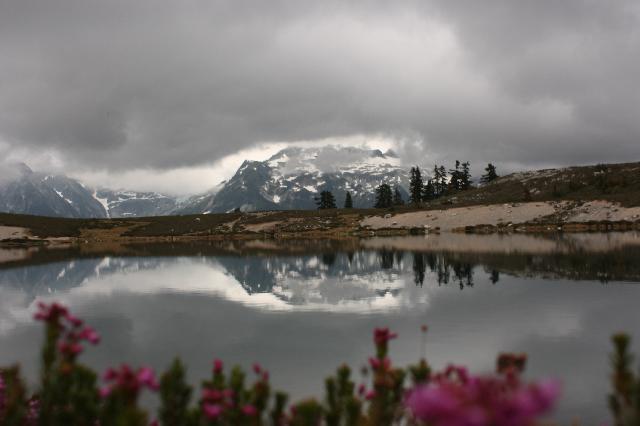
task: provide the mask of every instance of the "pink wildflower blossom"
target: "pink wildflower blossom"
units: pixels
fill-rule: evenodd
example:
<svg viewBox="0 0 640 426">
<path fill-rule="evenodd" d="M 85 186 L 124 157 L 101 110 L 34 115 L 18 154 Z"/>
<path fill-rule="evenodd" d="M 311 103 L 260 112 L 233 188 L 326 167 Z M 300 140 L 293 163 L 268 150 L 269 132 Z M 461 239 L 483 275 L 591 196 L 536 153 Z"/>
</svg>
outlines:
<svg viewBox="0 0 640 426">
<path fill-rule="evenodd" d="M 370 359 L 369 357 L 369 363 L 372 368 L 372 369 L 377 370 L 381 369 L 384 371 L 389 371 L 391 368 L 391 362 L 389 358 L 385 357 L 384 359 L 380 360 L 379 358 L 375 358 L 371 357 Z"/>
<path fill-rule="evenodd" d="M 99 343 L 100 341 L 100 337 L 99 335 L 93 328 L 86 326 L 79 332 L 78 337 L 79 339 L 88 341 L 89 342 L 94 345 Z"/>
<path fill-rule="evenodd" d="M 104 380 L 111 383 L 101 389 L 100 394 L 105 398 L 115 391 L 120 391 L 131 394 L 135 397 L 144 386 L 153 391 L 158 389 L 159 385 L 156 380 L 155 375 L 152 369 L 148 367 L 144 367 L 135 372 L 127 365 L 122 365 L 117 369 L 109 368 L 105 373 L 103 377 Z"/>
<path fill-rule="evenodd" d="M 224 409 L 221 405 L 215 404 L 205 403 L 203 406 L 203 411 L 206 417 L 211 420 L 215 420 L 219 418 L 223 413 Z"/>
<path fill-rule="evenodd" d="M 461 426 L 482 426 L 486 425 L 505 426 L 514 426 L 532 423 L 536 419 L 550 411 L 559 395 L 559 384 L 554 381 L 527 384 L 520 381 L 518 377 L 513 375 L 501 376 L 470 376 L 464 368 L 450 366 L 442 373 L 435 375 L 431 383 L 419 386 L 409 391 L 405 403 L 417 420 L 436 426 L 442 425 Z"/>
<path fill-rule="evenodd" d="M 391 333 L 388 328 L 376 328 L 374 331 L 374 340 L 376 345 L 378 346 L 387 343 L 388 341 L 397 337 L 397 333 Z"/>
<path fill-rule="evenodd" d="M 360 384 L 358 387 L 358 395 L 363 396 L 364 396 L 366 392 L 366 388 L 365 384 Z"/>
<path fill-rule="evenodd" d="M 60 318 L 67 317 L 69 313 L 66 307 L 55 302 L 49 305 L 39 301 L 38 306 L 38 312 L 33 316 L 36 320 L 54 323 L 58 323 Z"/>
<path fill-rule="evenodd" d="M 159 384 L 156 380 L 154 370 L 148 367 L 143 367 L 138 370 L 137 377 L 139 383 L 145 385 L 150 389 L 155 391 L 159 389 Z"/>
<path fill-rule="evenodd" d="M 215 374 L 221 374 L 223 370 L 223 362 L 219 359 L 215 359 L 213 363 L 214 363 L 214 368 L 213 370 Z"/>
<path fill-rule="evenodd" d="M 34 426 L 38 424 L 38 420 L 40 415 L 40 401 L 34 397 L 29 400 L 28 404 L 28 408 L 26 422 L 26 426 Z"/>
<path fill-rule="evenodd" d="M 249 404 L 242 406 L 242 411 L 244 415 L 251 417 L 256 416 L 257 414 L 257 410 L 255 406 Z"/>
<path fill-rule="evenodd" d="M 2 375 L 0 373 L 0 414 L 4 410 L 5 402 L 6 395 L 5 394 L 6 390 L 6 386 L 3 379 Z"/>
<path fill-rule="evenodd" d="M 217 402 L 221 401 L 224 397 L 224 393 L 217 389 L 212 389 L 206 388 L 202 390 L 202 398 L 204 401 L 211 402 Z"/>
</svg>

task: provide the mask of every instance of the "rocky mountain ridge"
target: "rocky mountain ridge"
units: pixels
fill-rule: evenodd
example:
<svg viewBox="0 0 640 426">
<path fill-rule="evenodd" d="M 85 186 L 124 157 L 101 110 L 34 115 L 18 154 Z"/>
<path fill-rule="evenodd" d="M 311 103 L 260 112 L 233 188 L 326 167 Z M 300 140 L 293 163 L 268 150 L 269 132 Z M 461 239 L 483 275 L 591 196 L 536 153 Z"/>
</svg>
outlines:
<svg viewBox="0 0 640 426">
<path fill-rule="evenodd" d="M 222 184 L 214 191 L 192 199 L 176 211 L 181 214 L 216 213 L 228 212 L 237 209 L 241 211 L 301 209 L 316 209 L 315 198 L 322 190 L 332 191 L 340 207 L 343 203 L 347 191 L 351 193 L 355 208 L 371 208 L 375 201 L 375 188 L 383 182 L 398 187 L 402 195 L 407 199 L 408 171 L 400 165 L 400 160 L 393 151 L 382 152 L 381 150 L 352 147 L 325 146 L 317 148 L 290 147 L 280 151 L 265 161 L 245 161 L 232 178 Z"/>
</svg>

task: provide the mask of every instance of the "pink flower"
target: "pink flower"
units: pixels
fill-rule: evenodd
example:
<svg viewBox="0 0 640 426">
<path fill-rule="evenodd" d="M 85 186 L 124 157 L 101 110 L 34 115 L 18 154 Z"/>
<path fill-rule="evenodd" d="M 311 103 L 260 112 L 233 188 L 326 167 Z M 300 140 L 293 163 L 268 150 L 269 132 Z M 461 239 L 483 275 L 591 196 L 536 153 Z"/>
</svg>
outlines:
<svg viewBox="0 0 640 426">
<path fill-rule="evenodd" d="M 25 424 L 29 426 L 37 424 L 40 414 L 40 400 L 34 397 L 28 401 L 28 408 L 26 422 Z"/>
<path fill-rule="evenodd" d="M 39 301 L 38 306 L 38 312 L 33 316 L 37 320 L 44 321 L 49 323 L 58 324 L 60 319 L 69 315 L 67 308 L 55 302 L 49 305 Z"/>
<path fill-rule="evenodd" d="M 391 362 L 389 358 L 385 357 L 385 358 L 381 360 L 378 358 L 370 357 L 369 359 L 369 363 L 374 370 L 376 370 L 381 369 L 385 371 L 389 371 L 391 367 Z"/>
<path fill-rule="evenodd" d="M 106 386 L 99 389 L 99 394 L 102 399 L 106 398 L 111 394 L 112 390 L 111 386 Z"/>
<path fill-rule="evenodd" d="M 108 368 L 103 375 L 103 379 L 106 381 L 112 381 L 116 378 L 118 374 L 116 370 L 112 368 Z"/>
<path fill-rule="evenodd" d="M 211 389 L 205 388 L 202 392 L 202 399 L 209 402 L 217 402 L 223 399 L 224 398 L 224 394 L 219 390 L 215 389 Z"/>
<path fill-rule="evenodd" d="M 258 363 L 254 363 L 253 365 L 253 369 L 254 373 L 259 375 L 262 371 L 262 368 L 260 364 Z"/>
<path fill-rule="evenodd" d="M 375 398 L 376 394 L 374 390 L 368 390 L 370 391 L 366 392 L 365 397 L 366 400 L 371 400 Z"/>
<path fill-rule="evenodd" d="M 213 370 L 215 374 L 221 374 L 223 370 L 223 362 L 219 359 L 215 359 L 214 362 L 214 370 Z"/>
<path fill-rule="evenodd" d="M 82 325 L 83 323 L 83 321 L 74 315 L 70 313 L 69 312 L 66 316 L 66 318 L 73 326 L 78 327 Z"/>
<path fill-rule="evenodd" d="M 79 354 L 83 351 L 83 347 L 80 344 L 71 342 L 67 342 L 63 341 L 58 344 L 58 348 L 60 352 L 61 353 L 65 355 L 74 356 L 78 355 Z"/>
<path fill-rule="evenodd" d="M 244 415 L 251 417 L 257 415 L 257 410 L 254 405 L 247 404 L 242 407 L 242 411 Z"/>
<path fill-rule="evenodd" d="M 139 383 L 145 385 L 150 389 L 155 391 L 159 389 L 159 385 L 156 380 L 154 370 L 148 367 L 144 367 L 139 369 L 137 375 L 137 379 Z"/>
<path fill-rule="evenodd" d="M 223 413 L 223 407 L 217 404 L 204 403 L 203 407 L 203 411 L 206 417 L 211 420 L 215 420 L 219 418 Z"/>
<path fill-rule="evenodd" d="M 366 392 L 366 386 L 364 384 L 360 384 L 358 387 L 358 395 L 363 396 Z"/>
<path fill-rule="evenodd" d="M 101 390 L 101 395 L 104 397 L 108 396 L 115 391 L 120 391 L 131 395 L 136 398 L 141 388 L 146 387 L 151 390 L 155 391 L 160 387 L 156 380 L 155 375 L 152 369 L 148 367 L 144 367 L 135 372 L 128 365 L 124 364 L 117 369 L 110 368 L 106 370 L 103 376 L 104 381 L 111 383 Z"/>
<path fill-rule="evenodd" d="M 505 426 L 513 426 L 531 424 L 538 418 L 551 410 L 559 395 L 559 384 L 554 381 L 527 384 L 522 382 L 515 376 L 470 376 L 464 368 L 449 366 L 444 372 L 437 374 L 429 384 L 416 387 L 408 392 L 405 403 L 416 419 L 434 426 L 446 425 L 459 426 L 482 426 L 486 425 Z"/>
<path fill-rule="evenodd" d="M 376 328 L 374 331 L 374 341 L 377 346 L 384 344 L 386 344 L 388 341 L 397 337 L 397 333 L 391 333 L 388 328 Z"/>
<path fill-rule="evenodd" d="M 99 343 L 100 342 L 100 338 L 99 334 L 92 328 L 87 326 L 81 330 L 78 335 L 78 338 L 82 340 L 86 340 L 95 345 Z"/>
<path fill-rule="evenodd" d="M 4 410 L 5 402 L 6 395 L 5 394 L 6 390 L 6 386 L 3 379 L 1 373 L 0 375 L 0 414 Z"/>
</svg>

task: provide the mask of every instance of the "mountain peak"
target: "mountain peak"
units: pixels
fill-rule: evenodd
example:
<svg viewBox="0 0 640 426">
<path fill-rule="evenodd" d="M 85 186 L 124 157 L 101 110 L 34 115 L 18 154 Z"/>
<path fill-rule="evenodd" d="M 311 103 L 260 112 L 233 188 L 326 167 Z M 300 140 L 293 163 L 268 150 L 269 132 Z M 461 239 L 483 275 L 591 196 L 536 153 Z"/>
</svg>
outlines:
<svg viewBox="0 0 640 426">
<path fill-rule="evenodd" d="M 32 174 L 34 173 L 32 169 L 25 163 L 24 162 L 20 162 L 15 165 L 15 166 L 19 172 L 23 175 L 27 175 Z"/>
<path fill-rule="evenodd" d="M 347 192 L 351 194 L 355 207 L 370 207 L 374 204 L 375 188 L 383 182 L 398 187 L 405 196 L 408 185 L 408 173 L 401 166 L 398 158 L 393 151 L 350 146 L 328 145 L 323 147 L 313 146 L 291 146 L 279 151 L 264 161 L 244 161 L 232 178 L 223 184 L 219 191 L 194 198 L 193 202 L 180 209 L 180 214 L 226 212 L 238 209 L 244 211 L 259 210 L 306 209 L 316 208 L 314 199 L 320 191 L 331 190 L 340 206 L 342 204 Z"/>
</svg>

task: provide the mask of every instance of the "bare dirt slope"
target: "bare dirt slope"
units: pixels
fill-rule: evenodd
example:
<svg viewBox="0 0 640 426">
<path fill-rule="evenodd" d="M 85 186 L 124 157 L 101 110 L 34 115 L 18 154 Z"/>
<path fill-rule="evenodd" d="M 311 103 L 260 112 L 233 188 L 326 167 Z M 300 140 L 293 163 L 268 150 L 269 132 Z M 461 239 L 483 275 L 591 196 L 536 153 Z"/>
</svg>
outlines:
<svg viewBox="0 0 640 426">
<path fill-rule="evenodd" d="M 640 220 L 640 207 L 625 207 L 613 202 L 600 200 L 580 203 L 566 201 L 560 202 L 536 202 L 514 203 L 461 207 L 437 210 L 425 210 L 402 213 L 371 216 L 365 218 L 359 223 L 362 227 L 374 230 L 381 229 L 423 228 L 447 231 L 473 226 L 486 225 L 497 226 L 501 225 L 543 222 L 560 223 L 572 222 L 577 223 L 586 223 L 596 221 L 607 221 L 616 222 L 623 221 L 634 222 Z"/>
</svg>

